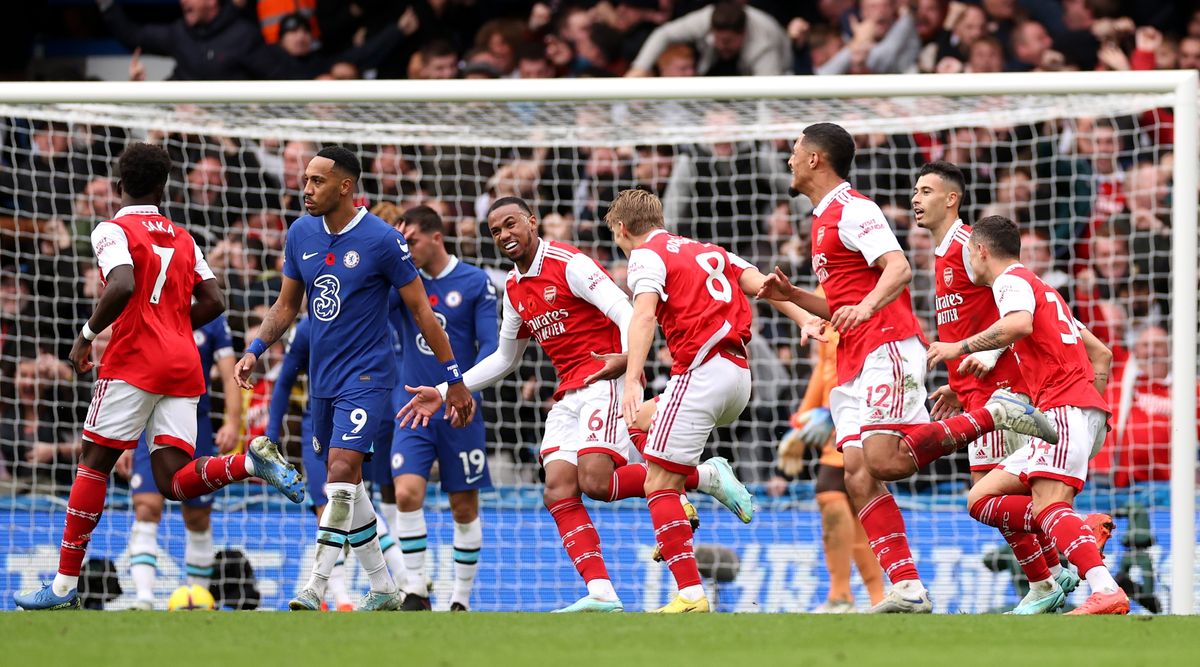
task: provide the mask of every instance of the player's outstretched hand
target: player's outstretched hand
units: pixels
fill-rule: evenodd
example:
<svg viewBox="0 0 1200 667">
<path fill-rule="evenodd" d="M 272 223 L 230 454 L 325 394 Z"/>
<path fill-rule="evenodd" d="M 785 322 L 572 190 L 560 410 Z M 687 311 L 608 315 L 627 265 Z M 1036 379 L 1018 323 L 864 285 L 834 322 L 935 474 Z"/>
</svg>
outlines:
<svg viewBox="0 0 1200 667">
<path fill-rule="evenodd" d="M 642 406 L 643 400 L 643 389 L 639 381 L 635 380 L 631 382 L 627 376 L 621 407 L 621 414 L 628 427 L 632 427 L 636 425 L 639 412 Z"/>
<path fill-rule="evenodd" d="M 853 329 L 869 320 L 873 313 L 869 307 L 861 303 L 860 304 L 843 306 L 833 313 L 830 322 L 837 331 L 844 333 Z"/>
<path fill-rule="evenodd" d="M 802 345 L 808 343 L 810 339 L 825 343 L 829 340 L 825 332 L 826 328 L 830 323 L 818 317 L 814 317 L 800 329 L 801 336 L 800 341 Z"/>
<path fill-rule="evenodd" d="M 471 422 L 474 416 L 475 408 L 474 399 L 466 387 L 465 382 L 458 382 L 448 388 L 446 400 L 447 408 L 445 418 L 451 422 L 451 426 L 455 428 L 462 428 Z"/>
<path fill-rule="evenodd" d="M 436 388 L 428 386 L 422 386 L 416 387 L 405 385 L 405 390 L 414 395 L 400 410 L 395 417 L 400 420 L 399 427 L 409 426 L 414 429 L 419 426 L 423 427 L 428 425 L 430 419 L 443 404 L 443 399 Z"/>
<path fill-rule="evenodd" d="M 977 357 L 973 355 L 967 355 L 959 365 L 957 371 L 960 374 L 969 374 L 979 378 L 983 377 L 992 369 Z"/>
<path fill-rule="evenodd" d="M 214 440 L 220 454 L 227 454 L 231 453 L 236 449 L 239 429 L 237 424 L 230 422 L 225 422 L 217 431 L 214 436 Z"/>
<path fill-rule="evenodd" d="M 604 366 L 602 368 L 585 379 L 585 386 L 588 386 L 597 381 L 606 380 L 612 380 L 621 377 L 626 371 L 628 355 L 623 353 L 598 354 L 595 352 L 591 352 L 591 358 L 604 362 Z"/>
<path fill-rule="evenodd" d="M 947 385 L 937 388 L 930 397 L 933 402 L 933 406 L 930 415 L 931 420 L 936 421 L 940 421 L 958 414 L 962 412 L 962 406 L 955 392 Z"/>
<path fill-rule="evenodd" d="M 795 288 L 780 267 L 776 266 L 773 272 L 763 277 L 764 281 L 756 296 L 759 299 L 764 299 L 780 301 L 790 301 Z"/>
<path fill-rule="evenodd" d="M 253 389 L 253 383 L 249 380 L 257 363 L 257 356 L 247 351 L 235 366 L 234 373 L 235 379 L 240 388 L 248 390 Z"/>
<path fill-rule="evenodd" d="M 72 366 L 78 374 L 85 374 L 91 371 L 95 366 L 91 359 L 92 342 L 84 338 L 80 334 L 76 339 L 69 354 L 69 359 Z"/>
<path fill-rule="evenodd" d="M 961 354 L 961 343 L 934 342 L 930 344 L 927 353 L 927 367 L 931 370 L 936 367 L 939 363 L 958 358 Z"/>
</svg>

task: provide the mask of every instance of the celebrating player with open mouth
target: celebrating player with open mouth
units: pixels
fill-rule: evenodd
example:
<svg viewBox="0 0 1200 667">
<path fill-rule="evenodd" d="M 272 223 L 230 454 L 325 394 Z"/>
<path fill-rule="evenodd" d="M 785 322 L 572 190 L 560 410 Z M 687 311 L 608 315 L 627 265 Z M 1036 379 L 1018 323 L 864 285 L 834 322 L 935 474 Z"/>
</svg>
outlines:
<svg viewBox="0 0 1200 667">
<path fill-rule="evenodd" d="M 645 495 L 646 467 L 627 463 L 631 442 L 619 412 L 624 384 L 618 381 L 625 371 L 624 342 L 633 310 L 624 293 L 594 260 L 568 244 L 539 239 L 536 218 L 528 204 L 519 197 L 502 197 L 491 204 L 487 223 L 498 248 L 516 264 L 506 281 L 499 348 L 463 375 L 470 391 L 487 388 L 516 369 L 530 337 L 538 341 L 552 361 L 559 380 L 555 404 L 547 417 L 539 456 L 545 469 L 544 503 L 554 519 L 568 555 L 588 587 L 588 595 L 560 610 L 564 612 L 607 612 L 624 610 L 607 572 L 597 532 L 581 499 L 581 493 L 604 502 Z M 713 459 L 700 466 L 687 480 L 687 486 L 711 495 L 748 523 L 751 516 L 751 497 L 723 459 Z M 406 387 L 415 396 L 400 410 L 401 424 L 426 425 L 441 406 L 445 387 Z"/>
<path fill-rule="evenodd" d="M 326 147 L 309 162 L 304 173 L 304 204 L 309 214 L 294 221 L 287 232 L 282 286 L 278 297 L 236 370 L 242 387 L 252 388 L 248 380 L 260 355 L 290 327 L 307 292 L 311 324 L 310 393 L 313 424 L 313 445 L 327 457 L 327 507 L 320 517 L 316 555 L 309 583 L 288 605 L 294 610 L 318 610 L 331 572 L 346 543 L 351 545 L 372 586 L 359 603 L 360 610 L 391 610 L 399 608 L 403 598 L 388 570 L 380 545 L 374 508 L 362 479 L 362 462 L 371 452 L 381 424 L 392 418 L 390 396 L 396 374 L 387 316 L 390 289 L 397 289 L 439 361 L 449 382 L 448 403 L 464 421 L 473 417 L 474 400 L 464 387 L 448 338 L 432 311 L 403 235 L 379 218 L 354 205 L 361 168 L 356 156 L 343 147 Z"/>
<path fill-rule="evenodd" d="M 83 445 L 77 476 L 71 488 L 57 574 L 52 583 L 36 591 L 14 595 L 15 604 L 27 610 L 79 608 L 77 585 L 88 543 L 104 509 L 108 477 L 123 452 L 135 448 L 143 432 L 147 432 L 152 471 L 158 489 L 166 498 L 181 501 L 208 494 L 230 483 L 258 475 L 295 502 L 303 501 L 302 479 L 270 442 L 255 443 L 248 455 L 210 456 L 193 461 L 197 435 L 197 401 L 207 389 L 193 330 L 221 315 L 225 304 L 213 274 L 190 233 L 158 212 L 172 164 L 165 149 L 147 144 L 133 144 L 119 157 L 121 208 L 112 220 L 96 224 L 91 242 L 106 286 L 93 314 L 84 325 L 69 355 L 77 373 L 86 373 L 96 366 L 90 359 L 93 339 L 111 325 L 113 335 L 104 353 L 82 437 Z"/>
</svg>

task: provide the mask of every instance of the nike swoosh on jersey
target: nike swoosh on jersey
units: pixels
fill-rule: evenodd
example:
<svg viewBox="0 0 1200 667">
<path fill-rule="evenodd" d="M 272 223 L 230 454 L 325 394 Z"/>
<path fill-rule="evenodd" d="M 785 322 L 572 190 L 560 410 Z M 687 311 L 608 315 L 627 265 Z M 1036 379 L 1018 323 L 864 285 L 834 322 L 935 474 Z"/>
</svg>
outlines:
<svg viewBox="0 0 1200 667">
<path fill-rule="evenodd" d="M 344 441 L 349 441 L 354 440 L 361 439 L 362 436 L 352 436 L 348 434 L 343 434 L 340 438 Z"/>
<path fill-rule="evenodd" d="M 313 252 L 311 253 L 305 253 L 301 256 L 303 260 L 307 260 L 321 253 L 317 252 Z"/>
<path fill-rule="evenodd" d="M 482 478 L 482 474 L 472 477 L 467 477 L 464 481 L 468 484 L 472 484 L 478 481 Z"/>
</svg>

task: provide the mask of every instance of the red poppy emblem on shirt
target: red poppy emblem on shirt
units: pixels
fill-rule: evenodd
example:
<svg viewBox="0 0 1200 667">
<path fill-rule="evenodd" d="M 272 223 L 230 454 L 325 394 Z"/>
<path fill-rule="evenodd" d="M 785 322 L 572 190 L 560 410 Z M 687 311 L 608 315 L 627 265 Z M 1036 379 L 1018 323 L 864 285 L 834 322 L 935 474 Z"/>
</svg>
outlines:
<svg viewBox="0 0 1200 667">
<path fill-rule="evenodd" d="M 334 253 L 328 253 L 325 259 L 325 263 L 330 266 L 334 264 L 336 259 Z"/>
<path fill-rule="evenodd" d="M 439 304 L 440 300 L 437 294 L 429 294 L 429 302 L 431 307 L 435 307 Z"/>
</svg>

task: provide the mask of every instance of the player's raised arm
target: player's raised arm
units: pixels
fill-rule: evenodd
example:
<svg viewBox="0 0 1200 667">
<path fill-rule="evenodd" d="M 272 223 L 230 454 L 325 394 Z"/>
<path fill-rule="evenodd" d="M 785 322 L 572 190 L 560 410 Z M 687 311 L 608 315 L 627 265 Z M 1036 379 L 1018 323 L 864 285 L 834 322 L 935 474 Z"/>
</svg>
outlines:
<svg viewBox="0 0 1200 667">
<path fill-rule="evenodd" d="M 767 299 L 770 304 L 800 327 L 801 335 L 801 344 L 807 343 L 810 338 L 823 342 L 827 341 L 825 334 L 825 327 L 826 323 L 823 318 L 814 315 L 788 299 Z M 739 286 L 747 296 L 757 296 L 763 289 L 768 279 L 756 268 L 730 252 L 731 261 L 744 264 L 739 280 Z"/>
<path fill-rule="evenodd" d="M 819 317 L 827 319 L 830 315 L 828 304 L 824 297 L 791 284 L 787 276 L 777 265 L 773 272 L 764 276 L 763 283 L 755 294 L 756 298 L 774 301 L 790 301 L 806 312 Z"/>
<path fill-rule="evenodd" d="M 285 270 L 279 295 L 261 324 L 258 337 L 247 347 L 247 351 L 234 369 L 239 386 L 245 389 L 250 389 L 254 386 L 249 380 L 259 356 L 280 338 L 292 325 L 300 308 L 305 289 L 298 278 L 286 275 L 289 258 L 285 258 Z"/>
</svg>

